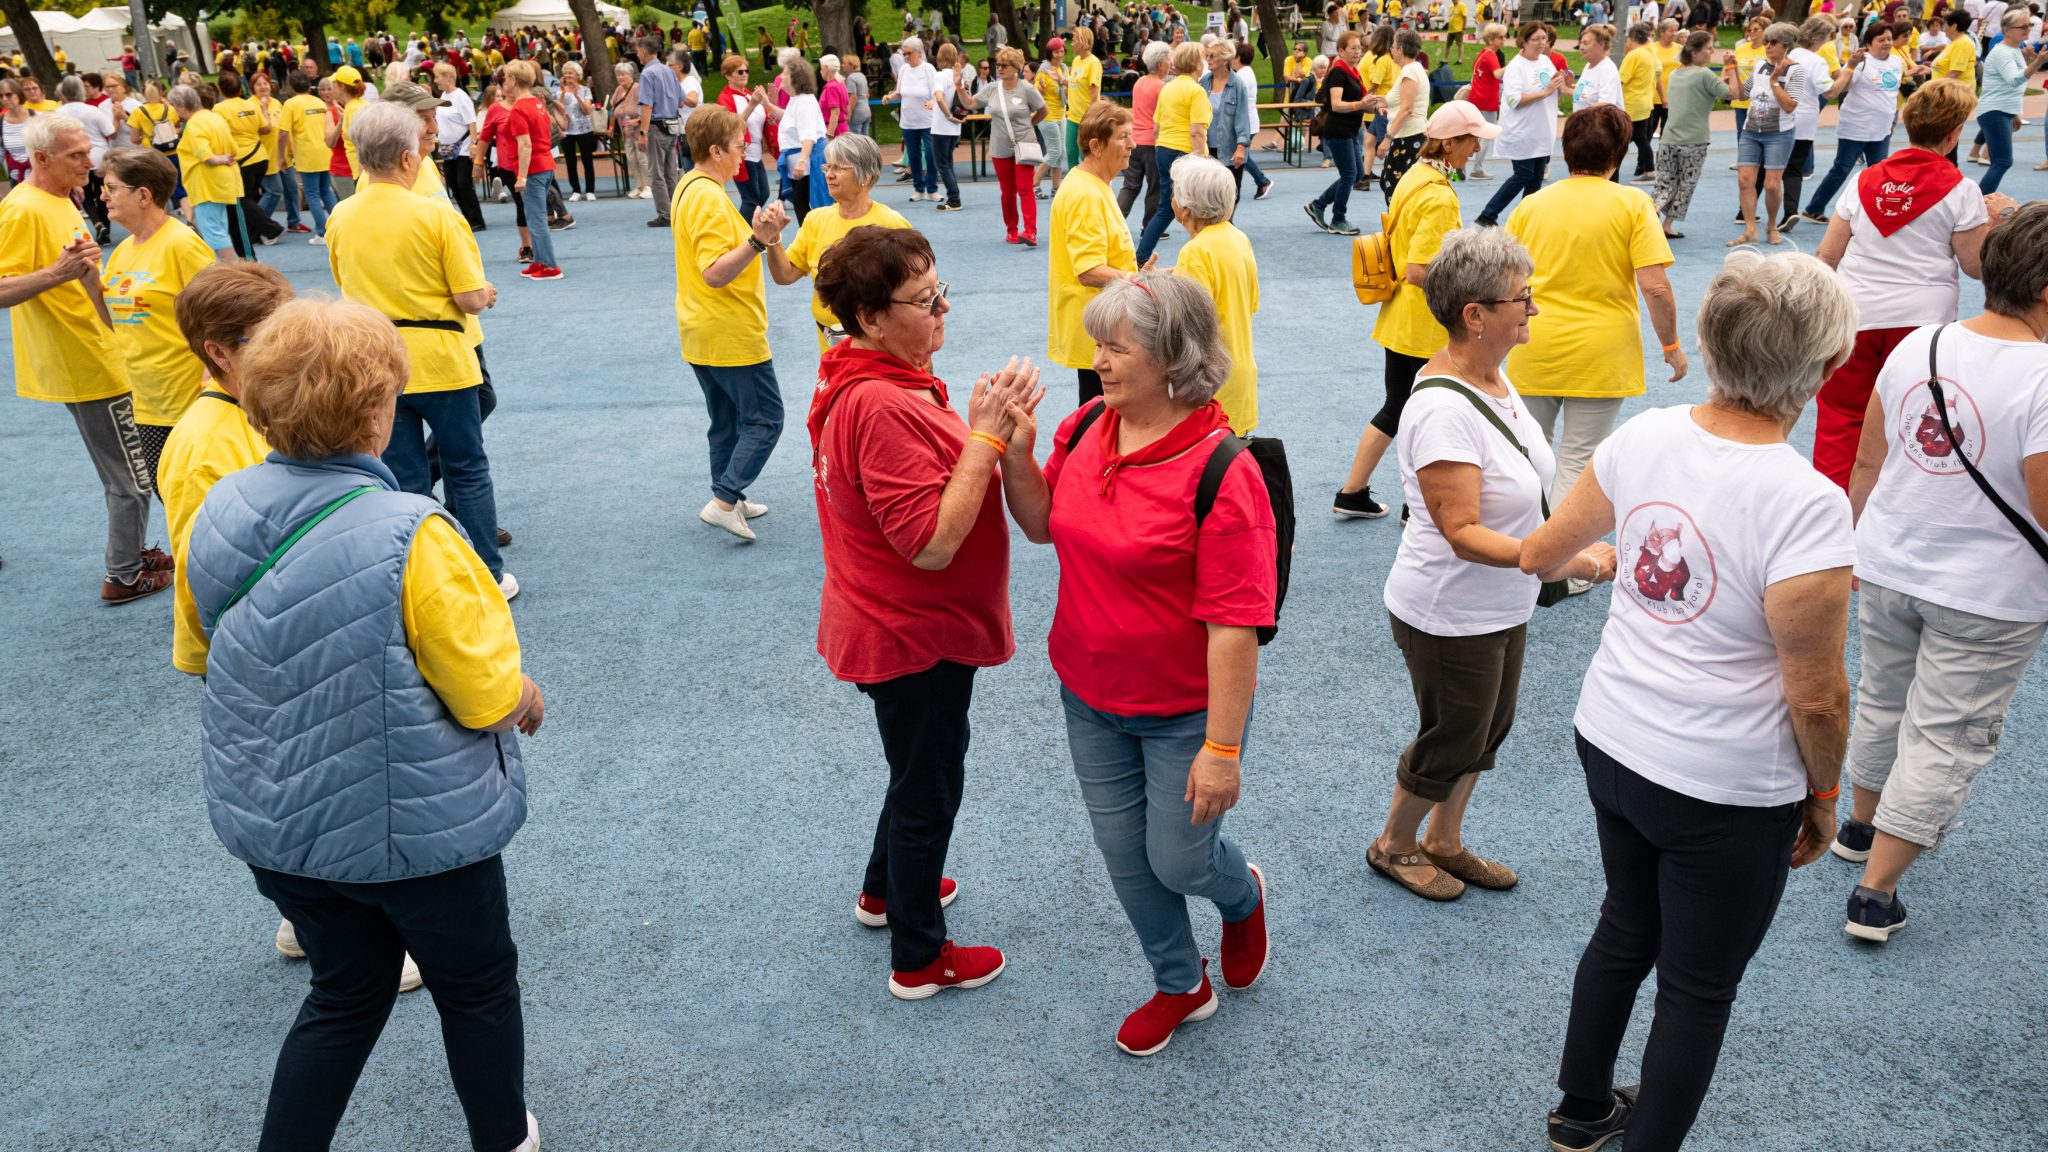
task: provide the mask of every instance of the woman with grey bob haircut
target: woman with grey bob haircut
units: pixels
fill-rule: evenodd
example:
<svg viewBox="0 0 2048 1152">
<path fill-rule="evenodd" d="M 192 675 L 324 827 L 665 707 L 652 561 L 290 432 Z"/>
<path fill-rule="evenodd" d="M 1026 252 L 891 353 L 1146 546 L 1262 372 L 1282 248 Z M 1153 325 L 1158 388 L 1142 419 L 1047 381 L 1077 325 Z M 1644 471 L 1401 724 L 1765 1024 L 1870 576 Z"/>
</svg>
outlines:
<svg viewBox="0 0 2048 1152">
<path fill-rule="evenodd" d="M 1586 674 L 1574 717 L 1576 744 L 1592 805 L 1607 889 L 1576 975 L 1557 1083 L 1563 1098 L 1547 1119 L 1552 1148 L 1596 1148 L 1624 1130 L 1630 1152 L 1673 1152 L 1683 1144 L 1709 1090 L 1739 986 L 1773 919 L 1791 869 L 1816 861 L 1830 844 L 1849 727 L 1849 687 L 1843 663 L 1857 541 L 1847 496 L 1785 440 L 1818 383 L 1850 356 L 1857 310 L 1829 267 L 1805 254 L 1763 257 L 1753 250 L 1732 253 L 1707 290 L 1696 323 L 1711 384 L 1707 402 L 1643 411 L 1607 438 L 1552 520 L 1522 541 L 1522 570 L 1535 572 L 1612 531 L 1622 560 L 1599 646 Z M 1638 1087 L 1615 1087 L 1615 1067 L 1641 985 L 1654 967 L 1659 984 Z"/>
<path fill-rule="evenodd" d="M 1267 955 L 1263 876 L 1221 826 L 1240 796 L 1240 765 L 1258 672 L 1258 627 L 1273 624 L 1277 583 L 1274 514 L 1258 462 L 1233 439 L 1222 407 L 1211 399 L 1230 369 L 1209 292 L 1192 278 L 1160 272 L 1143 272 L 1108 284 L 1083 312 L 1103 393 L 1064 420 L 1042 473 L 1030 449 L 1036 430 L 1029 411 L 1011 403 L 1014 426 L 1002 458 L 1003 492 L 1026 538 L 1055 546 L 1061 585 L 1047 652 L 1060 679 L 1070 753 L 1096 844 L 1151 970 L 1155 993 L 1123 1021 L 1114 1038 L 1121 1051 L 1142 1058 L 1164 1049 L 1182 1023 L 1208 1019 L 1220 1009 L 1190 918 L 1190 897 L 1215 908 L 1222 922 L 1220 972 L 1229 988 L 1247 989 L 1261 977 Z M 1198 521 L 1190 497 L 1218 452 L 1227 451 L 1213 504 Z"/>
<path fill-rule="evenodd" d="M 1462 837 L 1462 821 L 1481 774 L 1491 770 L 1514 721 L 1528 627 L 1544 580 L 1611 578 L 1613 549 L 1594 544 L 1565 554 L 1539 576 L 1519 570 L 1521 538 L 1542 524 L 1556 465 L 1546 435 L 1503 371 L 1509 350 L 1527 342 L 1536 307 L 1530 283 L 1534 262 L 1521 243 L 1499 228 L 1462 228 L 1448 233 L 1428 266 L 1422 290 L 1432 314 L 1448 333 L 1448 343 L 1421 365 L 1394 437 L 1404 500 L 1413 510 L 1382 592 L 1392 632 L 1407 665 L 1419 714 L 1416 734 L 1400 755 L 1386 825 L 1366 851 L 1370 868 L 1427 901 L 1455 901 L 1471 886 L 1504 891 L 1519 882 L 1514 869 L 1469 851 Z"/>
<path fill-rule="evenodd" d="M 823 182 L 830 190 L 830 205 L 809 211 L 787 249 L 787 266 L 773 265 L 768 269 L 778 284 L 791 284 L 807 275 L 815 276 L 830 248 L 853 230 L 868 226 L 905 230 L 912 226 L 895 210 L 874 200 L 871 193 L 884 165 L 879 147 L 871 137 L 849 133 L 834 138 L 823 146 L 821 171 L 810 174 L 810 180 Z M 847 330 L 818 293 L 813 295 L 812 315 L 818 329 L 820 354 L 847 337 Z"/>
<path fill-rule="evenodd" d="M 1238 191 L 1236 175 L 1213 156 L 1185 156 L 1174 162 L 1172 173 L 1172 213 L 1189 238 L 1177 257 L 1176 274 L 1200 282 L 1213 299 L 1222 340 L 1231 362 L 1225 382 L 1215 396 L 1238 435 L 1249 435 L 1258 425 L 1258 371 L 1253 350 L 1253 318 L 1259 307 L 1258 266 L 1249 238 L 1231 222 Z"/>
<path fill-rule="evenodd" d="M 367 172 L 390 174 L 398 170 L 406 153 L 417 154 L 422 130 L 418 114 L 397 105 L 380 102 L 358 112 L 348 131 L 361 167 Z"/>
</svg>

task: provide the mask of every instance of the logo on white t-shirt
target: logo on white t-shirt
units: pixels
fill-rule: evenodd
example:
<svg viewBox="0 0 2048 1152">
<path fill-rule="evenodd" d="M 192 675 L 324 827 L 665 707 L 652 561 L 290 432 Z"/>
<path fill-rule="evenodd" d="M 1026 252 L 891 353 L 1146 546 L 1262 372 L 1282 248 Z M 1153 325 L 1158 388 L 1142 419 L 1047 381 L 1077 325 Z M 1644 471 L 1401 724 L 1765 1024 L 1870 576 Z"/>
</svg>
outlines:
<svg viewBox="0 0 2048 1152">
<path fill-rule="evenodd" d="M 1967 471 L 1961 457 L 1966 453 L 1971 463 L 1981 466 L 1984 452 L 1983 420 L 1973 400 L 1963 386 L 1944 376 L 1941 382 L 1947 409 L 1948 422 L 1958 443 L 1950 439 L 1926 382 L 1917 383 L 1906 392 L 1901 402 L 1897 431 L 1904 455 L 1924 471 L 1937 476 L 1957 475 Z"/>
<path fill-rule="evenodd" d="M 1673 503 L 1655 501 L 1636 506 L 1623 519 L 1617 536 L 1620 572 L 1617 584 L 1646 613 L 1665 624 L 1685 624 L 1702 615 L 1713 600 L 1717 579 L 1712 550 L 1689 513 Z"/>
</svg>

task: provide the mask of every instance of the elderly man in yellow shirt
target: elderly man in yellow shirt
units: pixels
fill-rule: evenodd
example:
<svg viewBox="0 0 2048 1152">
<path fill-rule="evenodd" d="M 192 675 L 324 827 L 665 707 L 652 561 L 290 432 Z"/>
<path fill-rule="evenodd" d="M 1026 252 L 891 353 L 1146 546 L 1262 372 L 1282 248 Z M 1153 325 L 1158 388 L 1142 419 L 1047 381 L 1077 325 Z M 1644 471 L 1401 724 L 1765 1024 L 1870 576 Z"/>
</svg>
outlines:
<svg viewBox="0 0 2048 1152">
<path fill-rule="evenodd" d="M 71 196 L 84 188 L 91 171 L 92 142 L 83 125 L 65 115 L 36 115 L 23 128 L 23 144 L 30 157 L 30 177 L 0 201 L 0 307 L 10 311 L 16 393 L 23 398 L 63 404 L 69 410 L 102 484 L 108 515 L 105 573 L 99 592 L 104 603 L 121 604 L 159 592 L 172 584 L 171 557 L 144 544 L 153 485 L 142 461 L 126 367 L 115 341 L 98 274 L 99 253 Z"/>
<path fill-rule="evenodd" d="M 494 484 L 483 437 L 482 367 L 469 320 L 495 304 L 496 289 L 484 276 L 479 248 L 465 221 L 445 198 L 414 193 L 421 176 L 423 124 L 417 112 L 382 100 L 359 111 L 349 130 L 360 163 L 358 192 L 338 205 L 328 222 L 328 265 L 343 296 L 382 311 L 399 329 L 410 359 L 410 376 L 399 399 L 390 441 L 382 457 L 404 491 L 430 495 L 434 477 L 425 435 L 431 429 L 448 506 L 508 600 L 518 595 L 519 582 L 504 569 L 500 554 Z"/>
<path fill-rule="evenodd" d="M 711 498 L 700 511 L 700 520 L 750 542 L 757 537 L 749 521 L 767 513 L 767 506 L 746 499 L 746 491 L 761 474 L 783 430 L 785 413 L 768 343 L 764 263 L 779 282 L 792 283 L 800 274 L 783 250 L 781 233 L 789 218 L 777 202 L 756 209 L 752 222 L 742 218 L 724 189 L 745 163 L 745 122 L 721 105 L 700 106 L 687 121 L 685 139 L 695 166 L 675 191 L 672 212 L 677 288 L 675 304 L 683 356 L 703 392 L 707 408 Z"/>
</svg>

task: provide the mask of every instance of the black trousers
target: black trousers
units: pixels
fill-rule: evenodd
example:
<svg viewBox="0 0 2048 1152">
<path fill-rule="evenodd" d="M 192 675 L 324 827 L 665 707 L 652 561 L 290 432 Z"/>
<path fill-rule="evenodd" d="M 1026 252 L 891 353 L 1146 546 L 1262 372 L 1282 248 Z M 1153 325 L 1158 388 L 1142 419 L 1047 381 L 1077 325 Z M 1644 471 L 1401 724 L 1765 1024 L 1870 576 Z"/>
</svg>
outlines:
<svg viewBox="0 0 2048 1152">
<path fill-rule="evenodd" d="M 279 1052 L 259 1146 L 261 1152 L 328 1149 L 352 1091 L 393 1007 L 404 953 L 411 952 L 439 1012 L 450 1075 L 478 1152 L 508 1152 L 526 1139 L 523 1075 L 524 1042 L 516 947 L 511 937 L 505 876 L 500 856 L 425 878 L 351 885 L 252 868 L 257 887 L 291 921 L 310 965 L 311 988 Z"/>
<path fill-rule="evenodd" d="M 1800 211 L 1805 171 L 1810 162 L 1814 140 L 1796 140 L 1781 178 L 1783 193 L 1781 217 L 1795 215 Z"/>
<path fill-rule="evenodd" d="M 1382 407 L 1372 418 L 1369 424 L 1391 439 L 1399 432 L 1399 421 L 1421 367 L 1427 362 L 1425 358 L 1412 357 L 1389 349 L 1384 349 L 1384 382 L 1385 399 Z"/>
<path fill-rule="evenodd" d="M 577 193 L 597 191 L 594 164 L 598 138 L 594 133 L 564 134 L 561 145 L 563 156 L 562 168 L 566 170 L 571 191 Z M 582 171 L 580 183 L 578 177 L 578 165 L 580 161 Z"/>
<path fill-rule="evenodd" d="M 1612 1089 L 1613 1070 L 1640 984 L 1654 965 L 1659 980 L 1653 1020 L 1643 1054 L 1641 1092 L 1625 1138 L 1629 1152 L 1672 1152 L 1683 1144 L 1712 1080 L 1738 986 L 1773 919 L 1784 890 L 1800 819 L 1798 803 L 1762 808 L 1715 804 L 1660 786 L 1622 765 L 1582 736 L 1575 736 L 1595 812 L 1607 889 L 1598 924 L 1578 966 L 1558 1085 L 1568 1095 L 1604 1100 Z"/>
<path fill-rule="evenodd" d="M 1634 175 L 1641 176 L 1654 172 L 1655 162 L 1652 147 L 1652 138 L 1653 116 L 1632 122 L 1633 143 L 1637 151 L 1637 158 Z"/>
<path fill-rule="evenodd" d="M 248 233 L 255 240 L 275 239 L 284 233 L 284 226 L 261 210 L 262 183 L 267 165 L 267 160 L 244 165 L 240 169 L 244 189 L 240 206 Z"/>
<path fill-rule="evenodd" d="M 458 208 L 473 231 L 483 230 L 487 227 L 476 192 L 473 170 L 473 160 L 469 154 L 461 153 L 441 161 L 443 181 Z"/>
<path fill-rule="evenodd" d="M 1090 400 L 1104 395 L 1100 376 L 1091 368 L 1077 369 L 1078 389 L 1078 405 L 1086 405 Z"/>
<path fill-rule="evenodd" d="M 908 973 L 935 961 L 947 937 L 939 893 L 945 860 L 964 785 L 964 764 L 970 738 L 968 714 L 976 668 L 943 660 L 925 671 L 857 687 L 872 700 L 890 775 L 863 884 L 865 894 L 887 900 L 892 970 Z"/>
<path fill-rule="evenodd" d="M 1158 212 L 1159 180 L 1153 162 L 1154 145 L 1136 145 L 1122 175 L 1117 197 L 1122 212 L 1127 218 L 1142 189 L 1145 210 L 1142 219 L 1148 221 Z"/>
</svg>

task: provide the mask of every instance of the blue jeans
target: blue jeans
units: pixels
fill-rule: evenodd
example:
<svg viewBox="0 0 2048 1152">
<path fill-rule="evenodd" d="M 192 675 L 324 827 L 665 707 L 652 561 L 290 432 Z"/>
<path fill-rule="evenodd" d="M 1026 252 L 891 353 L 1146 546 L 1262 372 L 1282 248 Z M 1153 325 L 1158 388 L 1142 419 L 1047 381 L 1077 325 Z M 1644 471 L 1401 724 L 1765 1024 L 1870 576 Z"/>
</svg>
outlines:
<svg viewBox="0 0 2048 1152">
<path fill-rule="evenodd" d="M 947 203 L 957 205 L 961 203 L 961 199 L 956 175 L 954 154 L 960 141 L 959 135 L 934 135 L 929 143 L 932 148 L 935 174 L 933 181 L 934 189 L 943 182 Z"/>
<path fill-rule="evenodd" d="M 1256 188 L 1263 188 L 1272 182 L 1259 167 L 1256 161 L 1254 151 L 1251 147 L 1247 146 L 1245 163 L 1243 169 L 1244 174 L 1248 175 L 1254 180 Z"/>
<path fill-rule="evenodd" d="M 761 160 L 744 161 L 746 180 L 736 182 L 741 214 L 751 226 L 755 210 L 765 205 L 769 200 L 768 180 L 765 168 Z"/>
<path fill-rule="evenodd" d="M 763 470 L 784 426 L 784 409 L 772 360 L 749 366 L 720 366 L 690 365 L 704 394 L 708 420 L 707 432 L 712 494 L 726 503 L 737 503 Z"/>
<path fill-rule="evenodd" d="M 1500 214 L 1506 211 L 1518 196 L 1532 194 L 1542 188 L 1547 169 L 1548 157 L 1511 160 L 1511 173 L 1489 200 L 1474 222 L 1481 226 L 1492 226 L 1498 224 Z"/>
<path fill-rule="evenodd" d="M 1826 216 L 1830 214 L 1829 203 L 1854 171 L 1859 161 L 1871 167 L 1883 161 L 1889 154 L 1891 140 L 1887 139 L 1871 141 L 1838 140 L 1837 154 L 1829 170 L 1816 186 L 1805 210 L 1809 215 Z"/>
<path fill-rule="evenodd" d="M 1171 168 L 1173 163 L 1188 153 L 1156 144 L 1153 159 L 1159 191 L 1158 207 L 1146 222 L 1135 252 L 1136 263 L 1142 268 L 1151 257 L 1167 228 L 1173 221 Z"/>
<path fill-rule="evenodd" d="M 446 391 L 402 394 L 398 397 L 391 438 L 381 457 L 404 491 L 430 496 L 433 480 L 424 431 L 431 428 L 442 477 L 446 505 L 469 538 L 469 542 L 495 578 L 502 575 L 502 563 L 498 549 L 494 485 L 482 435 L 481 385 Z"/>
<path fill-rule="evenodd" d="M 796 202 L 795 178 L 791 169 L 791 161 L 798 151 L 795 147 L 782 150 L 778 155 L 777 165 L 778 187 L 777 199 L 794 207 Z"/>
<path fill-rule="evenodd" d="M 1334 163 L 1337 175 L 1330 186 L 1313 202 L 1316 207 L 1327 207 L 1333 210 L 1329 221 L 1333 224 L 1347 219 L 1348 201 L 1354 186 L 1362 174 L 1362 142 L 1359 135 L 1325 139 L 1324 143 Z"/>
<path fill-rule="evenodd" d="M 272 215 L 279 202 L 283 202 L 287 209 L 288 227 L 301 227 L 297 193 L 286 186 L 286 169 L 276 173 L 267 174 L 261 179 L 262 195 L 259 201 L 259 211 L 265 215 Z"/>
<path fill-rule="evenodd" d="M 1115 891 L 1154 970 L 1157 991 L 1181 995 L 1198 989 L 1203 978 L 1202 959 L 1187 912 L 1186 896 L 1213 900 L 1225 922 L 1242 921 L 1257 909 L 1260 892 L 1239 846 L 1221 834 L 1222 817 L 1203 825 L 1191 824 L 1193 805 L 1184 799 L 1189 769 L 1206 736 L 1206 711 L 1167 717 L 1127 717 L 1094 710 L 1062 687 L 1070 750 L 1097 846 L 1102 853 Z"/>
<path fill-rule="evenodd" d="M 529 172 L 524 190 L 520 192 L 521 202 L 531 223 L 529 228 L 535 264 L 548 267 L 558 267 L 548 224 L 549 216 L 547 202 L 549 190 L 553 183 L 553 172 Z"/>
<path fill-rule="evenodd" d="M 324 237 L 327 218 L 338 203 L 331 174 L 327 172 L 296 172 L 294 177 L 300 181 L 308 208 L 313 218 L 314 234 Z M 290 199 L 289 187 L 286 193 Z M 295 212 L 292 219 L 297 219 Z"/>
<path fill-rule="evenodd" d="M 935 174 L 932 170 L 932 159 L 930 149 L 930 130 L 926 128 L 916 129 L 906 128 L 902 129 L 904 159 L 909 168 L 915 192 L 928 194 L 937 191 L 937 182 Z"/>
<path fill-rule="evenodd" d="M 1989 164 L 1987 171 L 1979 181 L 1980 188 L 1986 196 L 1997 191 L 2003 177 L 2011 169 L 2013 158 L 2013 138 L 2016 117 L 2010 113 L 1999 111 L 1988 111 L 1977 116 L 1980 133 L 1987 149 Z"/>
</svg>

